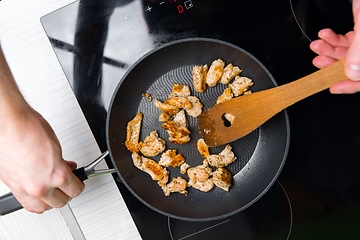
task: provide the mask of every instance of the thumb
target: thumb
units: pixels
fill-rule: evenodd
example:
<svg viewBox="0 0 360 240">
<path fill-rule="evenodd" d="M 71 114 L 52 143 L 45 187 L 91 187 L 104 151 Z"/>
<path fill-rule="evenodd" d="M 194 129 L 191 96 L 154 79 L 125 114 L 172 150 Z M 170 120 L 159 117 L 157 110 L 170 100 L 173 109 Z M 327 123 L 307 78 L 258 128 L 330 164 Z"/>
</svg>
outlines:
<svg viewBox="0 0 360 240">
<path fill-rule="evenodd" d="M 354 26 L 354 35 L 347 53 L 346 58 L 345 71 L 347 76 L 352 80 L 360 80 L 360 0 L 353 0 L 353 4 Z"/>
</svg>

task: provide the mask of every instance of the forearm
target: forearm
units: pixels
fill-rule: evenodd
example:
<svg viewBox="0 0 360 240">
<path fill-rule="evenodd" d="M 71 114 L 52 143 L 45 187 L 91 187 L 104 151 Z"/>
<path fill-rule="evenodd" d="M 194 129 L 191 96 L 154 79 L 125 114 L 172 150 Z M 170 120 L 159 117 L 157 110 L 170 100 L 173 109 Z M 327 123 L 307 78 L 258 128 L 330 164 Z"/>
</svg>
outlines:
<svg viewBox="0 0 360 240">
<path fill-rule="evenodd" d="M 0 46 L 0 111 L 0 123 L 3 123 L 11 117 L 13 117 L 27 109 L 29 109 L 29 106 L 23 97 L 16 83 L 8 65 L 6 61 L 3 53 Z"/>
</svg>

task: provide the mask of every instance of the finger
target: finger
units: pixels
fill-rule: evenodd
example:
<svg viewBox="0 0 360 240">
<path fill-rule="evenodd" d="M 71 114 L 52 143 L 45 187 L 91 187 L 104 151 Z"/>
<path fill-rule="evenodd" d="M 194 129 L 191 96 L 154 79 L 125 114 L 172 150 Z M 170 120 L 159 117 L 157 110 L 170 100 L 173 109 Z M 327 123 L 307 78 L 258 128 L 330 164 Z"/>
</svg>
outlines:
<svg viewBox="0 0 360 240">
<path fill-rule="evenodd" d="M 320 38 L 329 44 L 335 47 L 349 47 L 350 44 L 348 38 L 345 36 L 338 34 L 337 34 L 330 29 L 321 29 L 318 34 L 319 38 Z"/>
<path fill-rule="evenodd" d="M 46 211 L 51 209 L 52 207 L 47 204 L 41 200 L 40 200 L 37 198 L 26 196 L 19 195 L 13 192 L 13 193 L 15 197 L 19 202 L 27 211 L 39 214 L 41 214 Z"/>
<path fill-rule="evenodd" d="M 25 209 L 30 212 L 40 214 L 44 213 L 44 212 L 49 210 L 53 208 L 47 204 L 43 202 L 28 202 L 22 203 L 20 202 L 24 209 Z"/>
<path fill-rule="evenodd" d="M 72 198 L 59 189 L 58 188 L 54 188 L 56 189 L 53 189 L 49 192 L 43 197 L 41 199 L 44 203 L 54 208 L 60 208 L 66 205 Z"/>
<path fill-rule="evenodd" d="M 355 35 L 355 32 L 353 31 L 351 31 L 346 34 L 345 35 L 346 39 L 347 38 L 349 42 L 349 44 L 351 44 Z"/>
<path fill-rule="evenodd" d="M 57 167 L 55 173 L 54 171 L 53 186 L 57 188 L 58 188 L 68 196 L 71 198 L 74 198 L 81 194 L 85 187 L 83 182 L 79 180 L 79 178 L 73 174 L 71 170 L 66 163 L 65 165 L 59 166 Z"/>
<path fill-rule="evenodd" d="M 345 47 L 336 46 L 336 47 L 323 40 L 314 40 L 310 45 L 311 50 L 315 52 L 317 54 L 321 56 L 326 56 L 334 59 L 337 60 L 341 59 L 345 57 L 348 49 Z"/>
<path fill-rule="evenodd" d="M 335 84 L 330 88 L 330 92 L 334 94 L 350 94 L 355 93 L 360 91 L 360 81 L 345 80 Z"/>
<path fill-rule="evenodd" d="M 310 49 L 314 52 L 319 55 L 321 55 L 323 47 L 321 47 L 327 44 L 324 40 L 319 39 L 319 40 L 312 41 L 310 44 Z"/>
<path fill-rule="evenodd" d="M 314 63 L 312 64 L 318 68 L 323 68 L 337 61 L 333 58 L 325 56 L 318 56 L 314 58 L 312 63 Z"/>
</svg>

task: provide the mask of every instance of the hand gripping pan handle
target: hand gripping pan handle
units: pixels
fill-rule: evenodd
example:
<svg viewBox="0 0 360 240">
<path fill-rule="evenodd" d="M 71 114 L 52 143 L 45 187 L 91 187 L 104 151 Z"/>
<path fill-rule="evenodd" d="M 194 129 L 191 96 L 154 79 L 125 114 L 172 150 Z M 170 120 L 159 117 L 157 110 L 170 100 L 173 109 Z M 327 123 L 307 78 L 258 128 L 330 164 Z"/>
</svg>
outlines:
<svg viewBox="0 0 360 240">
<path fill-rule="evenodd" d="M 115 169 L 111 169 L 95 170 L 94 167 L 106 157 L 109 153 L 110 152 L 106 151 L 98 158 L 94 161 L 87 165 L 83 167 L 81 167 L 73 171 L 74 175 L 75 175 L 80 179 L 78 180 L 84 181 L 90 178 L 95 177 L 99 175 L 111 173 L 115 173 Z M 0 216 L 6 215 L 7 214 L 18 210 L 23 208 L 23 207 L 11 192 L 7 193 L 7 194 L 0 196 Z"/>
</svg>

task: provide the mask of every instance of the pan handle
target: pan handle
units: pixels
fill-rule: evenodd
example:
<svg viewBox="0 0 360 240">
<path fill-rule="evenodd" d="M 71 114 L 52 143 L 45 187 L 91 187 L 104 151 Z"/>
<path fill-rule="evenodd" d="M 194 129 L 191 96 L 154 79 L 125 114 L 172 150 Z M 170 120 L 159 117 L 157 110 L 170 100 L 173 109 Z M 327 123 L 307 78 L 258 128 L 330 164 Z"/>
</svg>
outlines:
<svg viewBox="0 0 360 240">
<path fill-rule="evenodd" d="M 24 207 L 22 206 L 11 192 L 10 192 L 6 194 L 1 196 L 0 199 L 0 216 L 6 215 L 7 214 L 18 210 Z"/>
</svg>

